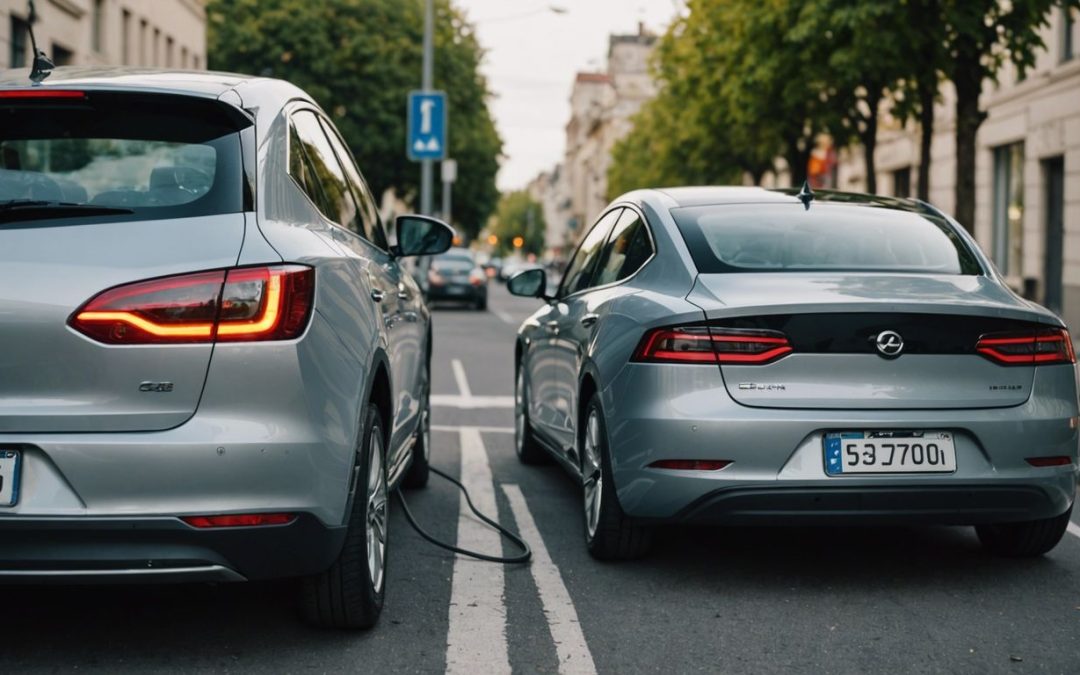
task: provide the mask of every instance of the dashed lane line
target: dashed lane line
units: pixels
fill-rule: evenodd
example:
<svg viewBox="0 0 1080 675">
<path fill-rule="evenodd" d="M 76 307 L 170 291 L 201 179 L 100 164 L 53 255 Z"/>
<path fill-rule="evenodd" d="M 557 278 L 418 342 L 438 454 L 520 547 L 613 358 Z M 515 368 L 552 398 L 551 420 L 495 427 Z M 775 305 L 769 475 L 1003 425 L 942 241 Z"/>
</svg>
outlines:
<svg viewBox="0 0 1080 675">
<path fill-rule="evenodd" d="M 595 675 L 596 670 L 594 661 L 583 634 L 574 605 L 560 573 L 545 546 L 520 487 L 515 484 L 505 484 L 502 489 L 508 500 L 520 534 L 531 546 L 533 554 L 530 570 L 536 584 L 559 660 L 559 672 L 565 675 Z"/>
<path fill-rule="evenodd" d="M 520 322 L 514 320 L 514 318 L 505 311 L 493 309 L 492 312 L 495 316 L 505 323 L 512 325 L 516 325 L 520 323 Z"/>
<path fill-rule="evenodd" d="M 463 365 L 460 359 L 452 359 L 451 365 L 455 379 L 461 398 L 466 399 L 472 398 L 471 389 L 469 385 Z"/>
<path fill-rule="evenodd" d="M 446 407 L 464 409 L 493 408 L 511 408 L 515 405 L 513 396 L 467 396 L 435 394 L 431 396 L 431 404 L 436 407 Z"/>
<path fill-rule="evenodd" d="M 503 433 L 512 434 L 516 431 L 511 427 L 481 426 L 470 426 L 469 428 L 475 429 L 483 433 Z M 463 428 L 459 426 L 443 425 L 432 425 L 431 428 L 434 431 L 449 432 L 458 432 Z"/>
<path fill-rule="evenodd" d="M 1070 521 L 1067 526 L 1067 531 L 1071 534 L 1077 537 L 1080 537 L 1080 526 L 1075 523 Z"/>
<path fill-rule="evenodd" d="M 463 674 L 488 673 L 499 675 L 510 672 L 506 625 L 505 582 L 503 567 L 458 555 L 454 559 L 447 641 L 446 672 Z M 476 428 L 464 427 L 459 430 L 461 450 L 461 482 L 466 486 L 477 508 L 483 513 L 497 514 L 493 477 L 480 433 Z M 500 534 L 473 518 L 462 495 L 459 502 L 457 546 L 472 550 L 491 552 L 497 555 L 501 552 Z"/>
</svg>

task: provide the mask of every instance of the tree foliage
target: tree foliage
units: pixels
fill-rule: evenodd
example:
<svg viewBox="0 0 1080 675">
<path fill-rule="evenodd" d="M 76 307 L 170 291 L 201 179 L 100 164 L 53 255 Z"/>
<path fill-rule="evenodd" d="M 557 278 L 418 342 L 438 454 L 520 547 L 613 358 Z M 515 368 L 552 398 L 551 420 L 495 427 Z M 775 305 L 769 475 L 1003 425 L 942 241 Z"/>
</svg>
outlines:
<svg viewBox="0 0 1080 675">
<path fill-rule="evenodd" d="M 541 205 L 531 198 L 527 191 L 505 192 L 499 201 L 490 231 L 498 237 L 497 250 L 504 253 L 514 251 L 513 240 L 520 235 L 524 240 L 524 244 L 520 250 L 524 253 L 540 254 L 544 251 L 546 225 Z"/>
<path fill-rule="evenodd" d="M 419 88 L 422 56 L 423 6 L 422 0 L 213 0 L 208 3 L 208 49 L 211 68 L 287 79 L 311 94 L 333 119 L 353 151 L 376 195 L 392 187 L 401 195 L 417 199 L 420 167 L 406 158 L 406 103 L 408 91 Z M 502 145 L 488 107 L 490 94 L 479 67 L 483 54 L 471 27 L 449 0 L 436 0 L 435 87 L 449 94 L 449 154 L 459 162 L 458 180 L 454 187 L 454 221 L 467 233 L 474 236 L 494 208 L 499 195 L 494 181 Z M 436 185 L 435 204 L 439 203 L 439 189 Z"/>
<path fill-rule="evenodd" d="M 745 171 L 757 182 L 778 156 L 786 159 L 793 185 L 801 184 L 816 137 L 827 132 L 841 148 L 856 142 L 863 147 L 870 192 L 876 189 L 874 153 L 881 109 L 888 108 L 897 118 L 917 120 L 925 136 L 921 145 L 920 195 L 928 193 L 930 135 L 933 131 L 933 109 L 942 79 L 952 80 L 957 89 L 957 216 L 969 227 L 973 219 L 975 133 L 985 114 L 978 109 L 978 97 L 985 81 L 994 79 L 1007 61 L 1022 70 L 1032 66 L 1043 43 L 1040 35 L 1054 6 L 1080 7 L 1080 0 L 687 0 L 685 13 L 671 24 L 654 54 L 653 70 L 660 92 L 636 117 L 634 131 L 616 145 L 609 180 L 612 194 L 643 185 L 732 181 Z"/>
</svg>

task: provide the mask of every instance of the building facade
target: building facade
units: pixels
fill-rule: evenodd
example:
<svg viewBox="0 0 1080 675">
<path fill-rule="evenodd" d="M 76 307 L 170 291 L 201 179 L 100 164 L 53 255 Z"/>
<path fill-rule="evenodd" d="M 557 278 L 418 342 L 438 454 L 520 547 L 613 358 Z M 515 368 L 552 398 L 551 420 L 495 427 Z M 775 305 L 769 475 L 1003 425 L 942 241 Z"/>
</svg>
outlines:
<svg viewBox="0 0 1080 675">
<path fill-rule="evenodd" d="M 548 229 L 546 240 L 549 249 L 557 254 L 568 254 L 582 229 L 590 223 L 608 203 L 607 176 L 615 143 L 631 130 L 633 117 L 644 102 L 655 96 L 656 87 L 648 70 L 648 61 L 657 38 L 640 25 L 637 34 L 610 36 L 606 72 L 581 72 L 576 75 L 570 97 L 571 116 L 566 128 L 565 158 L 562 164 L 536 178 L 529 186 L 530 195 L 543 205 Z"/>
<path fill-rule="evenodd" d="M 980 100 L 987 117 L 979 129 L 977 141 L 975 236 L 1016 290 L 1062 314 L 1074 331 L 1080 328 L 1080 28 L 1077 14 L 1055 9 L 1042 36 L 1047 49 L 1039 55 L 1035 66 L 1022 79 L 1010 68 L 1001 74 L 998 84 L 987 82 Z M 914 124 L 903 125 L 885 115 L 875 155 L 879 193 L 895 196 L 914 196 L 917 188 L 919 133 Z M 936 205 L 951 214 L 955 206 L 955 94 L 950 86 L 943 86 L 937 110 L 932 148 L 929 198 Z M 841 152 L 836 174 L 838 189 L 865 190 L 865 168 L 860 147 Z"/>
<path fill-rule="evenodd" d="M 33 30 L 39 46 L 57 65 L 123 65 L 153 68 L 206 69 L 206 14 L 203 0 L 36 0 L 37 21 Z M 28 68 L 32 60 L 26 0 L 0 0 L 0 66 L 7 68 Z"/>
</svg>

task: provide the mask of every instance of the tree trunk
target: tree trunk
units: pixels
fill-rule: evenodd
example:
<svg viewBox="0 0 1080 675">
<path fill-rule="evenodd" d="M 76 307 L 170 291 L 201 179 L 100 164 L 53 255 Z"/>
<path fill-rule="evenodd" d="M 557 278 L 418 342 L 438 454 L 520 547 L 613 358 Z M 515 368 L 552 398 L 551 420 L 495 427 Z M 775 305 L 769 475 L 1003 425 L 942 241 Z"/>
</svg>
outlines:
<svg viewBox="0 0 1080 675">
<path fill-rule="evenodd" d="M 974 232 L 976 199 L 975 178 L 977 149 L 976 134 L 986 114 L 979 110 L 979 96 L 985 73 L 983 67 L 976 58 L 966 58 L 962 56 L 957 58 L 955 73 L 953 79 L 957 94 L 956 109 L 956 169 L 955 206 L 954 215 L 958 222 L 970 232 Z"/>
<path fill-rule="evenodd" d="M 920 141 L 917 195 L 918 199 L 929 202 L 929 183 L 931 163 L 931 154 L 934 131 L 935 117 L 934 105 L 937 91 L 936 86 L 936 75 L 931 82 L 919 82 L 920 113 L 919 117 L 921 137 Z"/>
<path fill-rule="evenodd" d="M 859 135 L 863 146 L 866 181 L 866 192 L 870 194 L 878 194 L 875 157 L 878 126 L 878 113 L 881 97 L 880 93 L 881 88 L 874 85 L 868 85 L 869 92 L 866 101 L 870 115 L 863 117 L 864 127 L 860 130 Z"/>
<path fill-rule="evenodd" d="M 796 188 L 801 187 L 808 177 L 808 164 L 812 148 L 812 144 L 808 142 L 803 144 L 803 138 L 795 141 L 790 142 L 785 157 L 789 167 L 791 186 Z"/>
</svg>

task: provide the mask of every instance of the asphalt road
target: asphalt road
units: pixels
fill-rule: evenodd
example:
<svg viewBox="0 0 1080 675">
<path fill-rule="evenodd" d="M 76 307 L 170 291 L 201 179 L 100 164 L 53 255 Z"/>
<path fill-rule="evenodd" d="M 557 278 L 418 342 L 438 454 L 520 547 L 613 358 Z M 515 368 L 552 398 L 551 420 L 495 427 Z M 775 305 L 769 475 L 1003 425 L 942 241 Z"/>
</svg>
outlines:
<svg viewBox="0 0 1080 675">
<path fill-rule="evenodd" d="M 489 313 L 440 308 L 436 313 L 433 464 L 466 480 L 476 500 L 496 510 L 501 521 L 524 531 L 537 553 L 534 564 L 503 567 L 457 557 L 429 545 L 408 528 L 399 508 L 392 513 L 387 606 L 377 629 L 361 634 L 311 629 L 297 622 L 290 583 L 202 586 L 1 588 L 4 617 L 0 624 L 0 673 L 83 671 L 418 672 L 794 672 L 1080 673 L 1080 528 L 1075 528 L 1050 555 L 1034 561 L 997 560 L 982 553 L 971 529 L 673 529 L 661 535 L 654 553 L 643 561 L 606 565 L 589 559 L 582 542 L 579 488 L 556 467 L 524 467 L 514 458 L 512 428 L 512 339 L 518 323 L 536 306 L 493 286 Z M 407 494 L 416 515 L 438 537 L 500 551 L 500 543 L 469 518 L 459 516 L 459 494 L 435 476 L 427 490 Z"/>
</svg>

